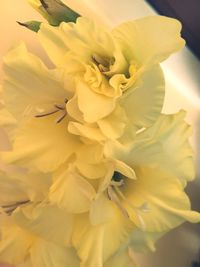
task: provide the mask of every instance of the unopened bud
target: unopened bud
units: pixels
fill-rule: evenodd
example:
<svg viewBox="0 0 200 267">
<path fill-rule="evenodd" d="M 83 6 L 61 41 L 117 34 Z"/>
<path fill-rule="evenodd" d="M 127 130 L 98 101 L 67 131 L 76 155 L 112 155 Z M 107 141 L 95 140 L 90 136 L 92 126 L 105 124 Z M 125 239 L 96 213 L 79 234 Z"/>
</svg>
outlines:
<svg viewBox="0 0 200 267">
<path fill-rule="evenodd" d="M 40 28 L 41 22 L 37 21 L 35 21 L 21 22 L 17 21 L 18 24 L 27 28 L 35 32 L 38 32 Z"/>
</svg>

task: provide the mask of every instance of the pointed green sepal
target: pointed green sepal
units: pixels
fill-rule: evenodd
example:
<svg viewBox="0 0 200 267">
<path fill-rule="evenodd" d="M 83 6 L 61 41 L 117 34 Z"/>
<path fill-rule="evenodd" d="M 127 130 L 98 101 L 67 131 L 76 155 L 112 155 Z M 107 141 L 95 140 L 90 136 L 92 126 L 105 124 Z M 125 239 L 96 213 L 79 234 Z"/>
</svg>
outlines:
<svg viewBox="0 0 200 267">
<path fill-rule="evenodd" d="M 38 32 L 40 28 L 41 22 L 37 21 L 35 21 L 21 22 L 17 21 L 18 24 L 27 28 L 35 32 Z"/>
<path fill-rule="evenodd" d="M 76 22 L 76 20 L 80 15 L 65 5 L 62 1 L 58 0 L 28 0 L 28 1 L 32 7 L 38 11 L 49 23 L 50 24 L 54 26 L 58 26 L 61 22 Z"/>
</svg>

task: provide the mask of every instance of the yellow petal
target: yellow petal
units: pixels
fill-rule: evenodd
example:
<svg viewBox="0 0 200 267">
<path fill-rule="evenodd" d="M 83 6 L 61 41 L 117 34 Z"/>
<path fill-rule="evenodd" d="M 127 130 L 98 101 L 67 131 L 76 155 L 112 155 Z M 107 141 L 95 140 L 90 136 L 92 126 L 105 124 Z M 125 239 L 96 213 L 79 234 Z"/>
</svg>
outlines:
<svg viewBox="0 0 200 267">
<path fill-rule="evenodd" d="M 115 99 L 97 93 L 91 90 L 89 86 L 85 83 L 81 81 L 77 84 L 77 88 L 78 104 L 79 108 L 83 114 L 85 121 L 91 123 L 95 122 L 107 116 L 114 110 L 115 106 Z"/>
<path fill-rule="evenodd" d="M 153 65 L 159 63 L 164 60 L 168 57 L 173 53 L 179 50 L 184 46 L 185 42 L 180 36 L 181 26 L 180 22 L 174 19 L 161 16 L 149 16 L 136 20 L 128 22 L 123 23 L 115 28 L 113 31 L 113 35 L 118 42 L 119 42 L 124 53 L 129 60 L 134 60 L 141 65 Z"/>
<path fill-rule="evenodd" d="M 30 253 L 31 260 L 33 267 L 67 267 L 65 266 L 74 267 L 79 267 L 79 260 L 75 252 L 72 248 L 68 248 L 60 246 L 58 246 L 53 243 L 47 242 L 43 240 L 39 239 L 38 239 L 31 248 Z"/>
<path fill-rule="evenodd" d="M 105 137 L 97 126 L 98 125 L 91 125 L 93 126 L 78 123 L 76 122 L 70 122 L 68 126 L 68 129 L 70 133 L 90 139 L 90 140 L 101 141 L 105 139 Z"/>
<path fill-rule="evenodd" d="M 78 148 L 80 144 L 76 137 L 67 132 L 67 127 L 68 119 L 61 120 L 63 121 L 59 123 L 56 123 L 57 116 L 55 115 L 48 116 L 41 118 L 34 118 L 20 126 L 15 137 L 13 148 L 13 152 L 6 152 L 4 155 L 4 159 L 8 162 L 16 163 L 26 167 L 35 168 L 43 172 L 47 172 L 52 171 L 56 169 L 68 159 Z"/>
<path fill-rule="evenodd" d="M 136 144 L 133 148 L 131 154 L 129 150 L 129 160 L 128 165 L 131 161 L 135 166 L 140 165 L 153 164 L 161 167 L 174 175 L 180 179 L 185 186 L 185 182 L 193 179 L 195 175 L 193 156 L 193 152 L 191 146 L 189 142 L 189 138 L 191 135 L 191 127 L 184 121 L 185 113 L 183 110 L 178 113 L 173 115 L 161 115 L 157 122 L 150 128 L 142 133 L 138 135 Z"/>
<path fill-rule="evenodd" d="M 76 94 L 75 96 L 68 101 L 66 105 L 67 113 L 74 119 L 79 122 L 84 122 L 83 115 L 78 106 L 78 102 Z"/>
<path fill-rule="evenodd" d="M 164 87 L 164 80 L 162 71 L 159 66 L 154 66 L 140 77 L 138 81 L 134 86 L 134 88 L 131 88 L 124 93 L 122 99 L 120 99 L 120 103 L 122 107 L 123 107 L 125 111 L 127 116 L 130 120 L 133 125 L 138 128 L 147 127 L 151 126 L 156 120 L 160 114 L 163 106 L 165 90 Z"/>
<path fill-rule="evenodd" d="M 90 214 L 90 220 L 92 225 L 96 225 L 108 222 L 112 220 L 115 220 L 115 210 L 113 206 L 114 204 L 103 194 L 100 195 L 100 196 L 91 203 Z"/>
<path fill-rule="evenodd" d="M 73 244 L 76 249 L 79 256 L 81 260 L 81 267 L 103 267 L 103 261 L 105 261 L 115 253 L 120 246 L 123 241 L 127 238 L 129 232 L 128 230 L 130 226 L 129 222 L 124 217 L 115 206 L 113 206 L 114 210 L 115 220 L 109 221 L 105 224 L 103 224 L 92 226 L 88 218 L 88 214 L 79 215 L 76 220 L 75 225 L 75 229 L 72 240 Z"/>
<path fill-rule="evenodd" d="M 3 226 L 1 226 L 1 231 L 0 252 L 0 261 L 3 262 L 16 265 L 23 263 L 28 254 L 29 249 L 32 244 L 34 240 L 34 237 L 21 229 L 17 226 L 7 223 L 7 225 Z"/>
<path fill-rule="evenodd" d="M 65 246 L 70 244 L 72 231 L 73 219 L 72 215 L 69 214 L 60 209 L 56 206 L 50 205 L 46 205 L 42 204 L 38 205 L 29 204 L 15 211 L 13 215 L 13 218 L 18 226 L 30 232 L 35 235 L 48 241 L 53 242 L 57 244 Z M 60 223 L 64 221 L 66 223 Z"/>
<path fill-rule="evenodd" d="M 125 127 L 127 124 L 128 119 L 124 110 L 119 106 L 117 106 L 111 114 L 106 117 L 102 119 L 97 122 L 102 132 L 107 138 L 112 139 L 116 139 L 120 137 L 123 134 Z"/>
<path fill-rule="evenodd" d="M 189 181 L 193 179 L 195 175 L 193 156 L 193 152 L 188 138 L 191 136 L 191 127 L 184 121 L 185 111 L 181 111 L 173 115 L 161 115 L 153 126 L 137 134 L 135 141 L 125 145 L 115 141 L 107 142 L 105 149 L 105 153 L 107 157 L 116 158 L 127 163 L 129 166 L 133 167 L 145 165 L 153 165 L 163 169 L 177 177 L 182 181 L 183 186 L 185 186 L 187 181 Z"/>
<path fill-rule="evenodd" d="M 70 50 L 75 55 L 82 60 L 86 62 L 91 60 L 91 56 L 96 52 L 104 56 L 112 54 L 114 50 L 114 46 L 113 39 L 110 33 L 105 29 L 88 18 L 81 17 L 77 19 L 76 24 L 72 23 L 63 23 L 58 27 L 51 27 L 46 24 L 42 24 L 41 29 L 39 32 L 39 38 L 47 53 L 52 60 L 56 65 L 62 65 L 66 64 L 63 59 L 64 55 Z"/>
<path fill-rule="evenodd" d="M 104 162 L 99 164 L 89 164 L 83 161 L 79 160 L 80 161 L 76 161 L 76 166 L 81 174 L 87 178 L 92 179 L 97 179 L 105 176 L 107 170 L 107 166 Z"/>
<path fill-rule="evenodd" d="M 7 176 L 6 173 L 2 172 L 0 174 L 0 186 L 1 190 L 0 199 L 1 206 L 4 204 L 15 203 L 19 201 L 20 202 L 28 199 L 27 192 L 26 187 L 21 181 L 13 179 Z"/>
<path fill-rule="evenodd" d="M 136 171 L 137 180 L 128 180 L 124 193 L 126 197 L 127 201 L 125 200 L 124 204 L 131 219 L 142 230 L 153 232 L 161 232 L 173 229 L 185 221 L 194 222 L 200 222 L 200 214 L 196 212 L 190 211 L 190 201 L 185 193 L 179 180 L 170 174 L 158 168 L 140 167 Z"/>
<path fill-rule="evenodd" d="M 46 23 L 42 23 L 39 30 L 38 35 L 40 41 L 45 49 L 46 52 L 49 57 L 55 65 L 60 66 L 63 61 L 64 56 L 68 51 L 69 50 L 67 45 L 68 43 L 67 37 L 60 31 L 60 26 L 58 27 L 50 26 L 50 25 Z"/>
<path fill-rule="evenodd" d="M 60 208 L 62 208 L 71 213 L 80 213 L 88 211 L 92 200 L 95 197 L 96 193 L 94 189 L 91 184 L 73 169 L 70 168 L 55 175 L 54 179 L 55 181 L 52 186 L 50 190 L 49 198 L 52 203 L 56 203 Z"/>
<path fill-rule="evenodd" d="M 7 53 L 4 59 L 4 67 L 6 78 L 3 85 L 3 96 L 5 101 L 6 107 L 15 118 L 19 119 L 23 119 L 27 116 L 34 116 L 38 114 L 40 109 L 48 110 L 52 110 L 54 104 L 57 103 L 58 104 L 63 103 L 66 97 L 66 93 L 62 86 L 62 83 L 59 81 L 58 76 L 53 70 L 48 70 L 41 60 L 32 54 L 28 52 L 24 44 L 22 43 Z"/>
<path fill-rule="evenodd" d="M 77 151 L 77 156 L 78 160 L 82 161 L 89 164 L 95 164 L 102 163 L 104 157 L 103 156 L 103 152 L 104 146 L 98 143 L 94 143 L 90 144 L 84 145 Z"/>
</svg>

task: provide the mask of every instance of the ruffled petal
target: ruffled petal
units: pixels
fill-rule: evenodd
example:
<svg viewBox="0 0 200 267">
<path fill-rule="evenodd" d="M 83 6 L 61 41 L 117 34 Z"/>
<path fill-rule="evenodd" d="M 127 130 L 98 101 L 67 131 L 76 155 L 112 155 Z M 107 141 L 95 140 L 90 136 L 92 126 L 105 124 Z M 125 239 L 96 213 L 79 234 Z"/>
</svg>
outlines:
<svg viewBox="0 0 200 267">
<path fill-rule="evenodd" d="M 77 136 L 88 138 L 90 140 L 101 141 L 105 140 L 105 137 L 97 126 L 98 125 L 88 125 L 82 124 L 75 122 L 70 122 L 68 126 L 68 128 L 69 132 L 75 135 L 79 135 Z"/>
<path fill-rule="evenodd" d="M 87 18 L 81 17 L 77 19 L 76 24 L 72 23 L 63 23 L 58 27 L 53 27 L 46 24 L 42 24 L 40 30 L 38 34 L 39 38 L 47 53 L 53 62 L 58 66 L 66 64 L 64 61 L 64 57 L 68 51 L 72 52 L 76 56 L 82 60 L 86 62 L 91 61 L 92 54 L 96 52 L 104 56 L 112 54 L 114 49 L 114 44 L 112 36 L 107 30 L 95 23 L 91 20 Z"/>
<path fill-rule="evenodd" d="M 179 50 L 184 46 L 185 42 L 180 36 L 181 27 L 181 23 L 174 19 L 162 16 L 149 16 L 140 19 L 123 23 L 115 28 L 112 33 L 114 37 L 120 44 L 121 48 L 129 61 L 133 60 L 142 65 L 153 65 L 161 62 L 168 57 L 173 53 Z"/>
<path fill-rule="evenodd" d="M 133 167 L 145 165 L 153 165 L 163 169 L 180 179 L 185 187 L 187 181 L 189 181 L 193 179 L 195 175 L 193 156 L 193 152 L 188 138 L 191 136 L 191 127 L 184 121 L 185 113 L 183 110 L 178 113 L 173 115 L 161 115 L 153 126 L 137 134 L 135 140 L 127 145 L 123 145 L 118 142 L 108 142 L 105 148 L 105 153 L 107 157 L 117 158 L 122 161 L 126 162 L 129 166 Z"/>
<path fill-rule="evenodd" d="M 191 127 L 184 121 L 185 113 L 183 110 L 178 113 L 173 115 L 161 115 L 157 122 L 150 128 L 137 136 L 137 141 L 129 155 L 129 164 L 136 166 L 140 165 L 153 164 L 162 168 L 170 172 L 177 177 L 183 182 L 183 186 L 188 181 L 194 179 L 195 175 L 193 155 L 193 151 L 189 142 L 189 138 L 191 135 Z"/>
<path fill-rule="evenodd" d="M 106 117 L 102 119 L 97 122 L 102 132 L 107 138 L 112 139 L 116 139 L 120 137 L 122 135 L 127 124 L 128 119 L 125 112 L 120 106 L 116 106 L 116 107 L 112 113 Z"/>
<path fill-rule="evenodd" d="M 81 81 L 79 81 L 77 85 L 77 90 L 78 104 L 79 108 L 83 114 L 84 118 L 85 121 L 90 123 L 97 122 L 98 120 L 103 118 L 109 115 L 114 110 L 115 106 L 115 99 L 110 97 L 105 96 L 97 93 L 91 90 L 89 86 L 85 83 Z"/>
<path fill-rule="evenodd" d="M 165 85 L 163 74 L 161 68 L 157 65 L 156 65 L 142 75 L 137 82 L 134 87 L 124 92 L 122 99 L 120 99 L 120 103 L 122 107 L 123 107 L 125 111 L 127 116 L 130 120 L 133 125 L 138 128 L 147 127 L 151 126 L 156 120 L 159 116 L 163 107 L 165 91 L 164 85 Z"/>
</svg>

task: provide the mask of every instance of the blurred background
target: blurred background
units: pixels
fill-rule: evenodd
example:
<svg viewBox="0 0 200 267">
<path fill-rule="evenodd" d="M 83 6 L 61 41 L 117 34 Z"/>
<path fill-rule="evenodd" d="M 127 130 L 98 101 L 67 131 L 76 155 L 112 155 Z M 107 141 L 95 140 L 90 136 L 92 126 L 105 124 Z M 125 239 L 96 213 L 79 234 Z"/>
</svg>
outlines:
<svg viewBox="0 0 200 267">
<path fill-rule="evenodd" d="M 141 0 L 64 0 L 64 2 L 81 14 L 95 19 L 113 26 L 126 20 L 130 20 L 157 13 L 177 18 L 183 23 L 183 36 L 186 38 L 188 46 L 178 53 L 170 57 L 167 61 L 162 64 L 166 79 L 166 98 L 163 111 L 167 113 L 174 113 L 181 109 L 185 109 L 188 113 L 187 120 L 193 127 L 193 136 L 191 140 L 195 151 L 197 179 L 187 187 L 187 191 L 190 197 L 192 204 L 192 208 L 200 211 L 200 145 L 200 63 L 198 58 L 200 58 L 200 0 L 151 0 L 147 1 Z M 141 267 L 195 267 L 194 262 L 199 262 L 200 246 L 200 224 L 197 225 L 185 224 L 168 234 L 157 243 L 157 249 L 155 253 L 149 253 L 145 255 L 136 254 L 135 257 Z M 27 44 L 29 50 L 42 57 L 47 64 L 50 64 L 34 33 L 18 25 L 15 21 L 42 20 L 41 16 L 29 6 L 26 0 L 0 0 L 0 84 L 3 78 L 2 63 L 3 56 L 11 45 L 22 40 Z M 0 267 L 7 267 L 4 265 L 0 265 Z"/>
</svg>

